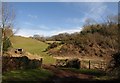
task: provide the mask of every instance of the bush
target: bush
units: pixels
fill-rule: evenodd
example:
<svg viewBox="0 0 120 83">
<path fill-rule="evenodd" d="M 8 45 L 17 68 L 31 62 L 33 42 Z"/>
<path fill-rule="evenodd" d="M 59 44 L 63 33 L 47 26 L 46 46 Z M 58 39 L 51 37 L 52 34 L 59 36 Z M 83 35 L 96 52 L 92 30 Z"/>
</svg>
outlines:
<svg viewBox="0 0 120 83">
<path fill-rule="evenodd" d="M 61 45 L 59 43 L 55 42 L 53 43 L 51 43 L 45 51 L 47 51 L 58 46 L 59 45 Z"/>
<path fill-rule="evenodd" d="M 80 63 L 79 59 L 71 59 L 73 60 L 68 60 L 67 65 L 66 63 L 66 67 L 76 68 L 79 69 L 80 67 Z"/>
<path fill-rule="evenodd" d="M 114 53 L 113 58 L 115 62 L 115 67 L 120 67 L 120 52 L 119 52 L 115 54 Z"/>
<path fill-rule="evenodd" d="M 6 37 L 5 37 L 3 45 L 3 51 L 7 51 L 10 46 L 11 48 L 11 43 L 9 39 Z"/>
<path fill-rule="evenodd" d="M 112 56 L 113 58 L 109 63 L 108 65 L 107 74 L 114 77 L 120 78 L 120 52 L 116 53 Z"/>
</svg>

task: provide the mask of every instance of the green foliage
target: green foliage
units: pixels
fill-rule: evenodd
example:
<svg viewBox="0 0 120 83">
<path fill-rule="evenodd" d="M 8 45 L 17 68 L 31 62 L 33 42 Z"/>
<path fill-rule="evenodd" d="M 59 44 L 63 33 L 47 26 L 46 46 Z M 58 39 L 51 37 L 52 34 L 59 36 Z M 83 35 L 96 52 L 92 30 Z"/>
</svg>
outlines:
<svg viewBox="0 0 120 83">
<path fill-rule="evenodd" d="M 3 41 L 3 52 L 6 51 L 8 51 L 9 48 L 12 47 L 11 41 L 10 41 L 9 37 L 13 35 L 12 29 L 10 28 L 6 28 L 5 26 L 4 30 L 5 29 L 3 33 L 3 28 L 0 28 L 0 46 Z M 2 41 L 2 37 L 3 35 L 2 34 L 4 33 L 4 39 Z"/>
<path fill-rule="evenodd" d="M 3 51 L 7 51 L 9 47 L 10 48 L 12 46 L 9 38 L 5 37 L 3 43 Z"/>
</svg>

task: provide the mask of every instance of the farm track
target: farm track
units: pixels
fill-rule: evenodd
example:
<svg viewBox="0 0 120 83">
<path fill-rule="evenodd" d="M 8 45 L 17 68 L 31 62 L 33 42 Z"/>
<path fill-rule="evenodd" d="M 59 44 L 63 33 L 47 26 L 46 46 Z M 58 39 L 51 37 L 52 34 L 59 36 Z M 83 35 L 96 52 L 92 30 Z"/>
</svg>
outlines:
<svg viewBox="0 0 120 83">
<path fill-rule="evenodd" d="M 98 82 L 103 83 L 107 83 L 105 82 L 110 83 L 114 83 L 112 82 L 116 83 L 115 82 L 114 80 L 109 81 L 105 81 L 104 79 L 104 81 L 100 80 L 95 80 L 94 77 L 96 76 L 91 75 L 83 74 L 75 72 L 73 72 L 69 70 L 63 70 L 58 68 L 54 66 L 48 65 L 45 65 L 41 66 L 45 69 L 46 69 L 54 73 L 54 76 L 49 79 L 51 80 L 50 83 L 89 83 L 87 82 L 92 83 L 100 83 Z"/>
</svg>

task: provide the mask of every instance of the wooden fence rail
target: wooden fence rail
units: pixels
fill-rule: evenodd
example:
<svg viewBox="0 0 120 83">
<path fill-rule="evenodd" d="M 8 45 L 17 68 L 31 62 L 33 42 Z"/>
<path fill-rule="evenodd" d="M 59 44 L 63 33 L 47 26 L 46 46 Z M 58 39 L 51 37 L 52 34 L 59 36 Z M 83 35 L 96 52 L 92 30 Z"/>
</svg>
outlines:
<svg viewBox="0 0 120 83">
<path fill-rule="evenodd" d="M 104 61 L 99 61 L 87 60 L 81 60 L 81 68 L 94 69 L 100 69 L 105 70 L 107 67 L 107 63 Z"/>
</svg>

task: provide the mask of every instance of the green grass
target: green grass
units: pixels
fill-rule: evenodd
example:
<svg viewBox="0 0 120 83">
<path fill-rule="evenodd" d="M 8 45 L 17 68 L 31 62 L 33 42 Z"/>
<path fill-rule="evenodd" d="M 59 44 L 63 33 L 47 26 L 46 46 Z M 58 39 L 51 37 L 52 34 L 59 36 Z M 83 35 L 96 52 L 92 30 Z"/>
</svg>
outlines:
<svg viewBox="0 0 120 83">
<path fill-rule="evenodd" d="M 43 42 L 38 41 L 34 39 L 22 37 L 16 36 L 15 36 L 11 38 L 12 44 L 13 42 L 13 47 L 16 48 L 22 48 L 27 51 L 33 54 L 43 55 L 41 54 L 43 54 L 42 50 L 43 52 L 48 46 L 49 45 Z"/>
<path fill-rule="evenodd" d="M 3 73 L 2 78 L 3 76 L 3 81 L 35 81 L 46 80 L 52 76 L 53 76 L 53 73 L 47 70 L 43 69 L 31 69 L 27 70 L 19 70 L 11 71 Z"/>
<path fill-rule="evenodd" d="M 109 80 L 107 81 L 111 80 L 115 80 L 117 78 L 113 76 L 110 76 L 106 75 L 105 71 L 98 70 L 92 69 L 82 69 L 68 68 L 60 68 L 60 69 L 68 71 L 68 70 L 74 72 L 82 74 L 91 75 L 95 77 L 92 79 L 97 80 L 104 81 L 107 80 L 105 81 Z"/>
<path fill-rule="evenodd" d="M 106 75 L 105 71 L 98 70 L 92 69 L 82 69 L 68 68 L 60 68 L 60 69 L 68 71 L 68 70 L 74 72 L 87 75 L 91 75 L 95 77 L 92 79 L 97 80 L 104 81 L 107 80 L 105 81 L 109 80 L 107 81 L 111 80 L 113 80 L 117 79 L 113 76 L 110 76 Z"/>
<path fill-rule="evenodd" d="M 103 71 L 92 69 L 81 69 L 69 68 L 61 68 L 64 70 L 70 70 L 70 71 L 79 73 L 83 74 L 92 75 L 97 77 L 104 76 L 107 74 Z"/>
<path fill-rule="evenodd" d="M 36 54 L 42 57 L 43 57 L 43 62 L 44 64 L 53 63 L 55 62 L 55 59 L 49 56 L 49 54 L 48 56 L 46 52 L 43 51 L 48 47 L 48 44 L 45 43 L 34 39 L 17 36 L 13 36 L 15 37 L 11 37 L 11 41 L 13 46 L 13 48 L 22 48 L 26 51 L 30 52 L 32 54 Z"/>
<path fill-rule="evenodd" d="M 45 41 L 46 43 L 50 43 L 51 44 L 55 42 L 57 43 L 61 43 L 61 41 Z"/>
</svg>

